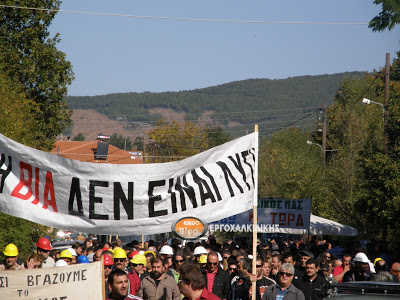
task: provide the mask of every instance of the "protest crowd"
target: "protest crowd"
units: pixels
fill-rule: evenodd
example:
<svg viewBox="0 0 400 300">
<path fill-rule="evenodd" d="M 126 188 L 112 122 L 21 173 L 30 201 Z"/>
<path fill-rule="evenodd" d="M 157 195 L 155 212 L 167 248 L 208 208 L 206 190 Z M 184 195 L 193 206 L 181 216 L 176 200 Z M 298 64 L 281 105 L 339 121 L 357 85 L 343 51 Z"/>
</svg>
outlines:
<svg viewBox="0 0 400 300">
<path fill-rule="evenodd" d="M 189 241 L 182 245 L 182 241 L 175 239 L 159 242 L 151 240 L 142 244 L 135 240 L 123 246 L 119 239 L 111 243 L 100 244 L 98 240 L 90 237 L 74 243 L 71 248 L 62 251 L 54 250 L 48 238 L 40 238 L 36 244 L 36 251 L 24 261 L 19 259 L 17 245 L 8 244 L 3 250 L 5 258 L 0 265 L 0 271 L 6 271 L 42 268 L 54 268 L 76 264 L 83 264 L 102 261 L 104 268 L 105 294 L 107 299 L 168 300 L 194 299 L 229 300 L 248 300 L 252 298 L 252 282 L 256 283 L 256 300 L 282 299 L 286 300 L 297 299 L 323 299 L 326 295 L 329 283 L 336 282 L 368 281 L 399 282 L 400 274 L 400 264 L 393 255 L 390 246 L 364 249 L 359 243 L 345 249 L 325 241 L 322 236 L 316 236 L 310 242 L 307 238 L 297 239 L 293 237 L 276 241 L 272 239 L 264 243 L 257 240 L 256 274 L 252 273 L 252 246 L 245 243 L 238 244 L 231 240 L 220 243 L 212 236 L 200 242 Z"/>
</svg>

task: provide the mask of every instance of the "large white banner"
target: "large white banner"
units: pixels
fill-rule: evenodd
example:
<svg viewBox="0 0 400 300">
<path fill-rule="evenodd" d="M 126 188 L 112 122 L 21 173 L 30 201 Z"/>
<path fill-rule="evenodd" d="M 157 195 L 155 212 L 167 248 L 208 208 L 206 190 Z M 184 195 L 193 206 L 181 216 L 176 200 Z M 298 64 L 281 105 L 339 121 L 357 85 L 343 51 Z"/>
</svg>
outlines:
<svg viewBox="0 0 400 300">
<path fill-rule="evenodd" d="M 0 298 L 5 300 L 22 299 L 50 299 L 64 300 L 75 299 L 103 299 L 103 285 L 104 279 L 102 276 L 102 268 L 101 261 L 89 264 L 80 264 L 71 266 L 40 269 L 13 271 L 6 271 L 0 272 Z"/>
<path fill-rule="evenodd" d="M 0 135 L 0 211 L 15 216 L 57 228 L 99 234 L 128 235 L 137 234 L 153 234 L 171 231 L 171 224 L 180 218 L 189 216 L 201 218 L 204 222 L 211 222 L 246 211 L 252 207 L 253 194 L 256 179 L 255 168 L 256 157 L 255 138 L 257 132 L 237 139 L 184 160 L 170 163 L 134 165 L 98 164 L 75 161 L 28 147 Z"/>
</svg>

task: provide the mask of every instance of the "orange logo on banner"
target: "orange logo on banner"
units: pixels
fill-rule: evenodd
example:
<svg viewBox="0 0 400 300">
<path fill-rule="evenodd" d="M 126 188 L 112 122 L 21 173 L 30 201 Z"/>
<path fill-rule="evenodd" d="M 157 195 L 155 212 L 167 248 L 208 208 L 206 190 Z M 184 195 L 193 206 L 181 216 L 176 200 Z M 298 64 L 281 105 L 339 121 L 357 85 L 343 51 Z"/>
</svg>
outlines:
<svg viewBox="0 0 400 300">
<path fill-rule="evenodd" d="M 195 239 L 202 236 L 206 231 L 206 227 L 204 223 L 199 219 L 194 217 L 186 217 L 179 220 L 174 224 L 172 225 L 172 229 L 174 233 L 178 235 L 180 238 L 187 239 Z"/>
</svg>

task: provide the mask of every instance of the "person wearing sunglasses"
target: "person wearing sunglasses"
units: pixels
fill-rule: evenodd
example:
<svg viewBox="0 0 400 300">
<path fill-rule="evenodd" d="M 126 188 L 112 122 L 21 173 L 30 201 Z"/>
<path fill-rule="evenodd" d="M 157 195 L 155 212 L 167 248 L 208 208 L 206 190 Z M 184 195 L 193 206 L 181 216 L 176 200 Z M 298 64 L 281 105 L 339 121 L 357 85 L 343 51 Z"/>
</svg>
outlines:
<svg viewBox="0 0 400 300">
<path fill-rule="evenodd" d="M 202 273 L 206 283 L 206 287 L 208 291 L 218 296 L 221 300 L 225 300 L 227 299 L 230 287 L 230 283 L 229 274 L 221 268 L 217 252 L 211 251 L 207 257 L 207 262 L 205 268 L 201 268 Z"/>
<path fill-rule="evenodd" d="M 184 255 L 183 250 L 179 248 L 174 254 L 172 257 L 172 261 L 173 265 L 172 269 L 170 269 L 177 283 L 178 283 L 180 276 L 180 268 L 185 262 L 186 264 L 186 258 Z"/>
<path fill-rule="evenodd" d="M 303 292 L 294 286 L 292 282 L 294 275 L 294 266 L 288 263 L 284 263 L 279 269 L 278 278 L 278 283 L 274 285 L 269 286 L 266 290 L 263 296 L 262 300 L 274 300 L 278 299 L 287 300 L 305 300 Z"/>
<path fill-rule="evenodd" d="M 103 266 L 104 270 L 104 274 L 105 278 L 104 277 L 105 283 L 105 294 L 107 298 L 109 296 L 111 292 L 110 288 L 108 284 L 108 276 L 112 271 L 114 268 L 114 264 L 113 259 L 110 255 L 106 254 L 105 256 L 104 254 L 104 262 Z"/>
<path fill-rule="evenodd" d="M 52 249 L 51 243 L 50 242 L 47 238 L 43 237 L 44 238 L 40 238 L 36 244 L 37 249 L 37 253 L 42 256 L 43 260 L 42 268 L 45 268 L 54 267 L 55 263 L 55 260 L 50 256 L 50 252 Z"/>
</svg>

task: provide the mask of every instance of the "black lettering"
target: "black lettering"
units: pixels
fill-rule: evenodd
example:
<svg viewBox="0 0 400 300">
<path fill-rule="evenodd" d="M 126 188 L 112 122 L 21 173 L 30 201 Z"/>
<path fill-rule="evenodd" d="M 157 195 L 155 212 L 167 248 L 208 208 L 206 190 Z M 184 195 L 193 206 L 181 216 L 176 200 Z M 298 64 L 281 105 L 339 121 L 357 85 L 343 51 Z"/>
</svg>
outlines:
<svg viewBox="0 0 400 300">
<path fill-rule="evenodd" d="M 174 183 L 174 179 L 172 177 L 170 180 L 169 178 L 169 183 L 168 192 L 171 196 L 171 201 L 172 213 L 177 213 L 177 206 L 176 199 L 176 195 L 175 190 L 173 193 L 172 188 Z"/>
<path fill-rule="evenodd" d="M 103 187 L 108 187 L 108 182 L 104 181 L 100 181 L 92 180 L 90 181 L 89 190 L 89 219 L 107 220 L 109 219 L 108 215 L 104 215 L 96 214 L 95 211 L 95 204 L 98 203 L 102 203 L 102 198 L 100 197 L 95 197 L 95 188 L 96 186 Z"/>
<path fill-rule="evenodd" d="M 28 275 L 27 278 L 27 285 L 29 286 L 33 286 L 34 285 L 33 276 L 32 275 Z"/>
<path fill-rule="evenodd" d="M 64 300 L 67 299 L 67 296 L 62 296 L 61 295 L 60 300 Z"/>
<path fill-rule="evenodd" d="M 58 273 L 53 273 L 54 278 L 53 276 L 54 279 L 53 280 L 53 284 L 57 284 L 58 282 L 57 283 Z"/>
<path fill-rule="evenodd" d="M 241 193 L 245 192 L 243 190 L 243 189 L 236 180 L 232 174 L 230 170 L 226 164 L 220 161 L 216 162 L 220 167 L 224 173 L 225 180 L 229 190 L 231 197 L 234 197 L 235 195 L 232 188 L 231 184 L 228 177 L 229 176 L 230 178 L 235 184 Z"/>
<path fill-rule="evenodd" d="M 72 178 L 70 193 L 69 202 L 68 210 L 69 208 L 69 214 L 71 215 L 80 216 L 84 216 L 83 209 L 81 193 L 80 186 L 80 179 L 75 177 Z M 75 197 L 76 199 L 78 211 L 73 210 L 74 201 Z"/>
<path fill-rule="evenodd" d="M 39 283 L 39 278 L 42 276 L 40 275 L 36 275 L 36 285 L 40 284 Z"/>
<path fill-rule="evenodd" d="M 121 202 L 125 210 L 129 220 L 133 219 L 133 197 L 134 195 L 133 190 L 134 192 L 133 186 L 134 188 L 133 182 L 128 182 L 128 199 L 126 196 L 122 188 L 121 183 L 117 182 L 114 182 L 114 219 L 116 220 L 120 220 L 120 202 Z"/>
<path fill-rule="evenodd" d="M 73 281 L 75 282 L 76 281 L 80 281 L 80 271 L 74 271 L 73 276 Z"/>
<path fill-rule="evenodd" d="M 298 204 L 297 208 L 298 210 L 302 210 L 302 206 L 301 206 L 303 201 L 301 199 L 299 202 L 298 200 Z"/>
<path fill-rule="evenodd" d="M 222 198 L 219 192 L 219 190 L 213 177 L 203 166 L 201 167 L 200 168 L 205 175 L 209 178 L 211 182 L 217 197 L 217 198 L 219 201 L 223 199 Z"/>
<path fill-rule="evenodd" d="M 60 283 L 64 283 L 65 278 L 65 274 L 63 273 L 61 273 L 59 277 L 60 277 Z"/>
<path fill-rule="evenodd" d="M 82 270 L 82 272 L 81 277 L 82 281 L 86 281 L 87 280 L 86 275 L 87 274 L 85 274 L 87 270 L 86 269 Z"/>
<path fill-rule="evenodd" d="M 254 186 L 255 186 L 254 176 L 254 172 L 253 168 L 251 164 L 247 162 L 246 158 L 249 154 L 250 155 L 253 157 L 253 161 L 255 164 L 255 154 L 250 151 L 251 150 L 247 150 L 242 152 L 241 153 L 241 154 L 243 158 L 243 162 L 250 167 L 251 172 L 252 176 L 253 187 Z M 254 148 L 251 149 L 254 150 Z"/>
<path fill-rule="evenodd" d="M 203 207 L 206 203 L 206 199 L 211 199 L 212 202 L 216 202 L 215 196 L 213 194 L 207 182 L 203 179 L 199 177 L 195 171 L 196 170 L 192 170 L 191 172 L 194 182 L 198 185 L 200 193 L 202 205 Z M 206 194 L 204 191 L 203 186 L 207 190 Z"/>
<path fill-rule="evenodd" d="M 45 283 L 51 284 L 50 275 L 48 274 L 46 274 L 43 282 L 43 285 L 47 284 Z"/>
<path fill-rule="evenodd" d="M 235 154 L 236 158 L 236 160 L 231 156 L 228 157 L 232 162 L 238 171 L 241 173 L 243 180 L 248 188 L 249 191 L 251 188 L 249 184 L 247 182 L 246 178 L 246 174 L 242 166 L 240 159 L 239 154 Z"/>
<path fill-rule="evenodd" d="M 185 196 L 185 192 L 191 202 L 194 209 L 195 208 L 199 205 L 197 205 L 197 201 L 195 195 L 194 188 L 188 184 L 186 179 L 186 175 L 184 175 L 183 178 L 183 184 L 181 184 L 181 180 L 178 176 L 177 181 L 175 186 L 175 190 L 179 191 L 180 195 L 181 206 L 181 210 L 184 211 L 187 209 L 186 205 Z"/>
<path fill-rule="evenodd" d="M 278 209 L 282 209 L 281 205 L 282 201 L 283 200 L 277 200 L 277 207 Z"/>
<path fill-rule="evenodd" d="M 160 186 L 164 186 L 166 182 L 164 181 L 166 180 L 161 180 L 159 181 L 150 181 L 149 184 L 148 194 L 149 198 L 149 202 L 148 206 L 149 212 L 149 217 L 156 217 L 166 215 L 169 213 L 166 209 L 157 211 L 155 211 L 155 201 L 159 201 L 163 198 L 159 195 L 155 195 L 153 194 L 154 188 Z"/>
<path fill-rule="evenodd" d="M 66 273 L 67 278 L 66 280 L 67 284 L 69 282 L 71 281 L 69 281 L 72 274 L 72 272 L 68 272 L 70 273 Z"/>
<path fill-rule="evenodd" d="M 5 162 L 5 156 L 2 152 L 0 162 L 0 174 L 1 178 L 0 185 L 0 193 L 3 193 L 4 183 L 4 182 L 6 178 L 10 173 L 12 169 L 12 157 L 8 155 L 8 159 L 9 163 L 6 170 L 5 168 L 5 170 L 1 168 Z"/>
</svg>

